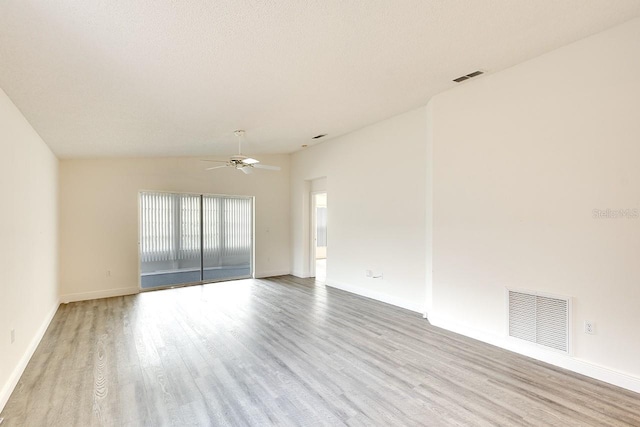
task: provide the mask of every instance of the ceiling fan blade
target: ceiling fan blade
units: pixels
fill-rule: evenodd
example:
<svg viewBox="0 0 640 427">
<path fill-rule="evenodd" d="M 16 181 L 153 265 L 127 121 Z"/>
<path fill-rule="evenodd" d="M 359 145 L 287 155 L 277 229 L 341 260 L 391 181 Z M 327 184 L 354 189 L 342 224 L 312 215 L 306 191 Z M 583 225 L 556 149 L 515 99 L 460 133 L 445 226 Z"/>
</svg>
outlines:
<svg viewBox="0 0 640 427">
<path fill-rule="evenodd" d="M 262 164 L 253 164 L 255 165 L 251 165 L 255 168 L 270 170 L 279 171 L 281 170 L 281 167 L 277 166 L 266 165 Z"/>
<path fill-rule="evenodd" d="M 204 169 L 207 171 L 216 169 L 223 168 L 227 167 L 227 165 L 223 165 L 221 166 L 217 166 Z"/>
<path fill-rule="evenodd" d="M 252 167 L 250 166 L 246 166 L 239 169 L 246 174 L 250 174 L 252 171 Z"/>
<path fill-rule="evenodd" d="M 251 158 L 247 157 L 249 158 L 242 159 L 244 160 L 242 161 L 244 164 L 253 165 L 259 163 L 259 161 L 255 159 Z"/>
<path fill-rule="evenodd" d="M 229 160 L 224 160 L 208 159 L 200 159 L 200 161 L 207 162 L 212 162 L 225 163 Z"/>
</svg>

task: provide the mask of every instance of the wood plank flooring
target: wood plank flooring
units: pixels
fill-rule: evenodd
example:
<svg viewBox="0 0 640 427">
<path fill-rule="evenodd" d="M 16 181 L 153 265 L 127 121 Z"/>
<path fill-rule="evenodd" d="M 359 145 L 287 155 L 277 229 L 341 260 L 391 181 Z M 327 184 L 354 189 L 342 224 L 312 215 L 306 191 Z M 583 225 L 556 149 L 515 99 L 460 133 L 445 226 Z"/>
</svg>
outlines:
<svg viewBox="0 0 640 427">
<path fill-rule="evenodd" d="M 61 306 L 2 414 L 4 426 L 271 426 L 496 426 L 640 426 L 640 395 L 617 388 L 431 326 L 418 314 L 290 276 L 265 280 L 245 280 L 144 293 L 139 295 L 74 303 Z"/>
</svg>

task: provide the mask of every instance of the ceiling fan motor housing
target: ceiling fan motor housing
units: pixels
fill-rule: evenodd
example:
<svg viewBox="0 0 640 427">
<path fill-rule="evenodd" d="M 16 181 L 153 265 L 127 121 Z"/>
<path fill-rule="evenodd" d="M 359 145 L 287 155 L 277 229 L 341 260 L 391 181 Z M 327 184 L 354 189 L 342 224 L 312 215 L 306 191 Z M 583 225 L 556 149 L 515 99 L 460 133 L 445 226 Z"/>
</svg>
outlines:
<svg viewBox="0 0 640 427">
<path fill-rule="evenodd" d="M 229 161 L 232 163 L 241 163 L 248 158 L 247 156 L 239 155 L 235 155 L 231 156 Z"/>
</svg>

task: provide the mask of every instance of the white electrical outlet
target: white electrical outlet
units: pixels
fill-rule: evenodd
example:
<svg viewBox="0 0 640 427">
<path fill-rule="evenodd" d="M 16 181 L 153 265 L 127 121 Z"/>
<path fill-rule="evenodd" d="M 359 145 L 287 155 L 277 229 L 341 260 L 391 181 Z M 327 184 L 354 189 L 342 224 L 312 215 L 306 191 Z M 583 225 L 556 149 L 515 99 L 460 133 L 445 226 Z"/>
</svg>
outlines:
<svg viewBox="0 0 640 427">
<path fill-rule="evenodd" d="M 11 343 L 13 344 L 15 341 L 15 329 L 12 329 L 10 334 L 11 336 Z"/>
<path fill-rule="evenodd" d="M 594 322 L 589 321 L 585 321 L 584 326 L 584 332 L 587 334 L 595 334 L 596 332 L 596 326 Z"/>
</svg>

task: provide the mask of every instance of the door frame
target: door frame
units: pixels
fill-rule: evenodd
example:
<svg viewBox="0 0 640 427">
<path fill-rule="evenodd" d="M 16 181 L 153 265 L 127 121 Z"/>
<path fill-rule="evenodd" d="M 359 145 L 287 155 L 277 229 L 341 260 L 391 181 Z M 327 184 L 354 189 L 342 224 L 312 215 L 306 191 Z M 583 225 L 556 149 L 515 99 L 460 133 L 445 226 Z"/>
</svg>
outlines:
<svg viewBox="0 0 640 427">
<path fill-rule="evenodd" d="M 309 277 L 316 278 L 316 258 L 317 236 L 317 223 L 316 212 L 317 210 L 316 195 L 321 194 L 327 195 L 327 211 L 328 209 L 328 194 L 326 190 L 320 190 L 316 191 L 310 191 L 310 205 L 311 203 L 310 212 L 310 246 L 309 273 Z"/>
</svg>

